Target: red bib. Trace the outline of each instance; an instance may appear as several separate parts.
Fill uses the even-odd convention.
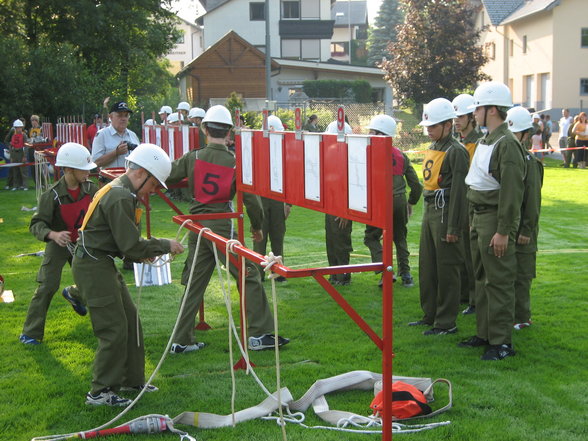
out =
[[[401,151],[397,148],[393,147],[392,151],[393,155],[393,166],[392,171],[394,176],[399,176],[403,175],[404,165],[404,158]]]
[[[231,200],[231,189],[235,171],[234,167],[227,167],[196,159],[194,167],[194,198],[201,203],[223,203]]]
[[[65,223],[67,228],[71,235],[71,242],[75,243],[78,237],[78,230],[81,226],[85,215],[91,202],[91,197],[86,194],[83,198],[78,201],[72,203],[60,205],[60,210],[61,216]]]

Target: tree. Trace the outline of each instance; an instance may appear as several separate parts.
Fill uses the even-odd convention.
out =
[[[378,14],[375,19],[374,26],[370,31],[368,42],[368,65],[375,65],[382,62],[382,58],[389,58],[387,48],[391,41],[396,41],[397,32],[396,29],[397,25],[401,24],[403,20],[403,14],[398,5],[398,0],[384,0],[381,4]]]
[[[380,65],[386,72],[385,79],[390,82],[395,91],[395,96],[401,104],[408,104],[417,107],[437,97],[444,97],[451,99],[461,90],[473,89],[478,82],[489,78],[479,70],[487,60],[478,42],[482,30],[476,29],[474,24],[475,10],[468,0],[400,0],[406,18],[403,24],[399,26],[397,40],[389,45],[390,59]]]

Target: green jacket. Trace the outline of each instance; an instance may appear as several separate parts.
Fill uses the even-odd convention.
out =
[[[406,194],[406,184],[408,184],[410,191],[408,199],[408,203],[412,205],[416,205],[422,194],[422,187],[417,174],[412,165],[408,157],[405,153],[402,153],[404,160],[403,175],[396,175],[393,177],[394,195],[402,194]]]
[[[544,169],[542,164],[534,155],[526,154],[527,171],[524,181],[524,189],[523,200],[521,208],[521,216],[518,234],[532,238],[528,245],[517,245],[517,250],[531,252],[537,252],[537,241],[539,226],[539,220],[541,204],[541,190],[543,182]]]
[[[67,186],[64,176],[59,181],[54,184],[40,196],[37,210],[33,216],[30,223],[29,230],[38,240],[46,242],[50,240],[47,237],[51,231],[63,231],[67,230],[67,226],[62,218],[59,207],[60,204],[69,204],[75,202],[67,190]],[[91,198],[99,188],[91,180],[80,184],[80,193],[78,199],[79,201],[88,194]]]
[[[493,131],[479,140],[479,144],[492,145],[499,139],[503,138],[495,147],[492,153],[489,165],[489,173],[501,184],[499,190],[477,191],[470,188],[467,194],[468,199],[472,205],[483,205],[496,206],[498,210],[498,220],[497,233],[506,235],[517,231],[520,219],[520,211],[523,197],[525,168],[525,163],[524,159],[527,153],[508,128],[507,124],[503,123]]]
[[[192,195],[192,202],[190,206],[190,214],[224,213],[233,211],[231,202],[223,203],[202,203],[194,199],[194,171],[196,159],[227,167],[235,168],[236,160],[234,154],[228,150],[225,145],[210,143],[204,149],[195,151],[190,151],[177,160],[173,161],[171,173],[166,183],[172,184],[180,181],[185,178],[188,178],[188,186]],[[264,215],[263,210],[259,196],[247,193],[243,193],[243,199],[252,227],[257,230],[261,229]],[[234,176],[231,191],[231,200],[236,192],[236,178]]]
[[[111,182],[112,189],[103,195],[78,240],[78,245],[86,248],[91,255],[96,251],[113,256],[122,257],[128,257],[133,260],[139,260],[164,254],[170,252],[170,240],[153,238],[147,239],[142,238],[136,216],[136,210],[140,208],[140,203],[137,199],[134,188],[129,179],[125,174]]]
[[[442,163],[439,176],[440,178],[439,187],[444,190],[445,205],[444,209],[448,212],[447,217],[448,223],[447,234],[461,236],[463,228],[467,221],[467,210],[465,177],[467,174],[469,166],[469,156],[464,146],[450,134],[446,137],[433,143],[428,149],[447,152]],[[431,202],[435,197],[435,191],[425,189],[423,193],[426,201]]]

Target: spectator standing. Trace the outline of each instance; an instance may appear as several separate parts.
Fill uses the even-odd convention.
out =
[[[13,133],[10,138],[9,147],[11,163],[22,163],[25,159],[25,154],[24,150],[26,137],[24,133],[24,124],[19,118],[13,122]],[[10,166],[8,179],[9,185],[12,185],[12,192],[20,188],[25,191],[29,190],[24,181],[23,167],[19,165],[11,167]]]
[[[92,199],[98,188],[94,183],[88,180],[89,171],[96,166],[91,160],[90,153],[86,147],[76,143],[66,143],[59,148],[55,165],[60,167],[64,174],[61,179],[40,196],[37,211],[31,219],[29,230],[39,240],[46,243],[43,261],[37,276],[38,287],[31,300],[20,340],[24,344],[39,344],[43,339],[47,312],[54,295],[59,289],[63,267],[68,262],[71,266],[72,256],[69,248],[77,240],[79,228]],[[62,293],[65,299],[72,304],[74,311],[83,317],[87,312],[76,287],[71,286],[64,289]]]
[[[573,119],[570,115],[569,109],[565,108],[562,111],[562,117],[559,121],[559,134],[558,141],[561,154],[562,154],[563,160],[562,166],[568,165],[566,166],[569,167],[569,161],[568,156],[571,156],[571,151],[567,150],[562,150],[568,148],[568,132],[572,123],[573,123]]]
[[[577,155],[578,168],[582,169],[586,169],[586,151],[585,147],[588,147],[588,120],[586,112],[581,112],[578,116],[578,122],[575,123],[572,129],[572,132],[575,136],[575,144],[578,149],[575,151],[577,152],[576,157]]]
[[[128,107],[126,102],[121,101],[111,105],[109,116],[111,121],[110,125],[98,131],[92,145],[92,158],[96,165],[102,168],[125,167],[126,159],[132,149],[139,144],[139,140],[136,134],[127,128],[132,110]]]
[[[87,128],[86,132],[88,147],[91,151],[94,139],[97,133],[102,127],[102,114],[95,114],[93,120],[92,124]]]

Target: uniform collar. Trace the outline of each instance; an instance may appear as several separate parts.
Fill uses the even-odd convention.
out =
[[[486,134],[486,136],[482,139],[482,143],[486,145],[490,145],[493,144],[499,139],[509,132],[508,126],[506,122],[503,122],[502,124],[498,126],[495,130],[490,133]]]

